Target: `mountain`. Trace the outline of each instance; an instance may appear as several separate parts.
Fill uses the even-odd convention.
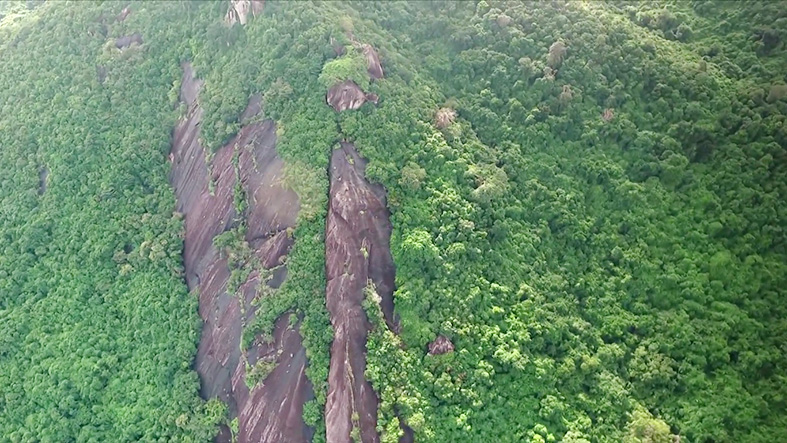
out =
[[[302,2],[236,0],[216,2],[0,2],[0,303],[0,441],[479,442],[770,442],[787,440],[787,151],[787,8],[783,2],[584,2],[576,1]]]

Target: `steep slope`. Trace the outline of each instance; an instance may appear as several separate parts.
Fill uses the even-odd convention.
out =
[[[210,440],[223,410],[217,402],[204,403],[198,398],[199,381],[191,366],[199,334],[196,299],[188,295],[181,274],[181,221],[173,215],[174,201],[167,179],[166,147],[175,116],[166,96],[178,72],[179,49],[186,34],[165,24],[177,18],[177,6],[163,3],[154,13],[132,15],[122,24],[113,19],[124,9],[122,4],[21,2],[25,14],[4,16],[0,22],[0,160],[4,166],[0,189],[0,386],[0,441],[97,441]],[[135,32],[145,35],[145,45],[121,52],[114,47],[114,39]],[[100,84],[96,75],[98,65],[104,66],[107,77]],[[111,17],[103,27],[101,17]]]
[[[392,326],[394,269],[389,247],[391,225],[389,221],[384,188],[370,184],[365,178],[366,160],[362,159],[351,144],[342,143],[340,148],[333,150],[330,165],[330,191],[325,243],[326,251],[326,301],[334,330],[325,417],[328,441],[349,441],[352,434],[354,441],[374,442],[379,440],[376,429],[377,397],[365,376],[366,356],[366,335],[371,326],[362,307],[371,290],[381,299],[370,298],[370,302],[380,304],[388,324]]]
[[[710,60],[704,60],[682,43],[666,41],[601,4],[570,2],[524,4],[513,2],[444,3],[435,14],[412,3],[387,16],[390,32],[375,41],[391,52],[407,45],[385,44],[403,33],[419,45],[409,60],[425,60],[426,69],[402,69],[409,88],[384,87],[374,121],[349,117],[341,125],[388,189],[392,208],[392,249],[397,268],[396,310],[401,316],[401,340],[381,331],[370,338],[367,370],[381,395],[382,426],[396,435],[397,409],[420,438],[432,441],[482,440],[511,441],[583,438],[592,441],[618,441],[641,434],[647,425],[690,441],[767,441],[784,437],[785,415],[771,412],[782,404],[784,360],[776,350],[785,331],[779,300],[783,280],[785,211],[773,203],[784,198],[784,100],[767,99],[772,84],[785,79],[731,79]],[[430,356],[426,347],[440,334],[452,340],[454,353]],[[458,118],[446,125],[435,117],[440,108],[456,109]],[[381,11],[371,7],[360,14],[371,21],[381,20]],[[411,118],[417,123],[397,132],[393,124]],[[389,80],[396,80],[396,68],[388,67]],[[421,73],[421,85],[409,74]]]
[[[195,78],[191,64],[185,64],[180,95],[188,107],[188,113],[175,130],[171,155],[172,166],[171,179],[178,201],[177,208],[185,217],[184,263],[187,283],[199,296],[203,328],[196,360],[196,368],[202,379],[202,395],[206,398],[217,397],[229,405],[231,418],[238,416],[238,440],[243,441],[308,441],[310,433],[302,419],[303,403],[314,396],[305,375],[306,357],[297,328],[290,328],[288,315],[283,315],[277,322],[270,341],[258,336],[248,349],[241,341],[244,327],[253,321],[256,310],[255,300],[267,294],[260,286],[279,287],[286,275],[286,267],[282,264],[291,245],[287,230],[294,226],[299,208],[297,194],[282,186],[283,163],[276,154],[274,124],[269,120],[249,123],[207,162],[205,152],[199,142],[199,129],[202,113],[197,101],[201,82]],[[250,249],[250,257],[233,257],[243,253],[235,243],[223,251],[216,246],[214,239],[236,227],[243,227],[245,247]],[[275,365],[259,382],[248,381],[249,373],[259,366]],[[245,282],[231,280],[243,266],[250,266]],[[249,120],[260,105],[252,102],[244,115]],[[229,441],[233,437],[223,431],[218,441]],[[238,200],[248,202],[238,208]]]
[[[217,2],[3,2],[0,6],[0,160],[7,170],[0,182],[0,433],[10,441],[211,441],[352,441],[770,442],[787,440],[786,342],[787,228],[787,79],[784,75],[787,25],[779,2],[422,2],[310,2],[236,0]]]

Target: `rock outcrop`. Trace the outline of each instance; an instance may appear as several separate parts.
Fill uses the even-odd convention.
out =
[[[264,0],[230,0],[228,10],[225,17],[225,21],[230,25],[237,23],[244,25],[247,23],[249,14],[256,17],[258,15],[264,10]]]
[[[387,325],[393,329],[393,313],[394,267],[389,248],[391,229],[383,186],[370,184],[365,178],[366,160],[362,159],[351,144],[342,143],[341,148],[331,152],[329,205],[326,223],[326,302],[334,331],[329,372],[329,385],[325,413],[327,442],[349,442],[354,432],[364,442],[378,442],[379,438],[376,429],[378,399],[371,385],[364,377],[366,362],[366,340],[370,325],[362,306],[365,289],[371,282],[381,299],[381,306]]]
[[[127,17],[131,14],[131,11],[130,6],[127,6],[122,9],[122,11],[116,16],[115,21],[117,22],[121,22],[125,21]]]
[[[47,179],[49,174],[49,170],[46,166],[39,168],[39,176],[38,195],[42,195],[46,192],[47,188]]]
[[[333,85],[328,91],[326,95],[326,103],[339,113],[346,110],[355,110],[359,108],[367,101],[378,104],[378,96],[373,93],[365,93],[361,87],[353,80],[347,79]],[[383,78],[384,73],[377,53],[371,45],[358,43],[354,40],[354,47],[362,51],[367,62],[367,72],[371,80],[379,79]],[[332,37],[331,42],[337,55],[344,54],[344,47],[340,45]]]
[[[369,76],[373,79],[379,79],[383,78],[384,74],[379,58],[377,53],[372,46],[368,44],[364,44],[362,47],[362,50],[367,62]]]
[[[201,84],[189,65],[185,64],[180,97],[189,107],[188,115],[175,128],[171,154],[172,168],[170,179],[177,197],[177,210],[185,216],[184,264],[188,288],[199,290],[199,311],[203,324],[196,362],[196,369],[201,379],[201,394],[206,398],[218,397],[229,405],[230,414],[239,418],[238,441],[247,442],[309,441],[312,431],[305,426],[301,417],[304,402],[313,397],[312,387],[305,375],[306,357],[297,326],[289,328],[289,315],[283,315],[276,323],[271,343],[258,339],[243,353],[240,344],[243,326],[253,320],[256,309],[252,301],[260,295],[260,284],[276,288],[286,276],[286,267],[279,266],[292,243],[286,229],[294,226],[299,208],[297,194],[282,186],[283,163],[275,151],[275,124],[269,120],[252,123],[242,128],[235,138],[215,153],[208,169],[205,152],[199,142],[199,128],[202,112],[196,101]],[[239,217],[246,217],[246,241],[265,268],[276,268],[271,280],[265,281],[258,270],[254,271],[235,294],[228,293],[229,272],[227,261],[213,245],[213,238],[234,226]],[[246,361],[252,366],[261,359],[273,363],[273,370],[265,379],[265,383],[250,390],[246,384]],[[237,180],[247,195],[248,207],[244,214],[236,214],[233,197]],[[229,441],[229,432],[221,432],[218,441]],[[232,161],[237,152],[237,173]]]
[[[378,97],[374,94],[367,94],[353,80],[346,80],[331,87],[326,96],[326,103],[338,112],[349,110],[355,110],[361,107],[367,100],[377,104]]]
[[[440,334],[437,338],[428,345],[429,353],[431,355],[439,355],[455,351],[454,350],[454,346],[452,342],[446,337]]]
[[[97,65],[96,68],[97,80],[102,84],[104,83],[107,77],[108,73],[106,67],[102,65]]]
[[[248,103],[246,108],[240,116],[240,121],[242,125],[248,123],[262,112],[262,96],[259,92],[251,96]]]
[[[143,41],[142,35],[139,33],[135,33],[133,34],[117,38],[115,41],[115,46],[119,49],[125,49],[129,47],[133,44],[142,45]]]

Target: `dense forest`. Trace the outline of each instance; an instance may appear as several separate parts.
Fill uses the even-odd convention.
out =
[[[168,179],[173,129],[190,112],[181,100],[182,65],[189,62],[200,79],[200,140],[209,160],[247,124],[241,116],[251,96],[260,95],[264,117],[276,123],[277,152],[285,164],[285,184],[298,195],[300,207],[283,285],[255,301],[256,319],[243,327],[242,349],[273,332],[278,317],[291,314],[303,339],[313,396],[303,406],[303,420],[314,441],[326,441],[325,411],[334,328],[326,304],[326,225],[332,151],[350,142],[367,161],[366,179],[385,188],[391,225],[390,252],[395,265],[394,328],[385,319],[372,286],[363,305],[369,322],[365,375],[377,394],[378,441],[744,442],[787,442],[787,271],[787,3],[776,1],[582,2],[578,1],[298,2],[267,0],[237,24],[228,12],[238,1],[78,2],[0,1],[0,312],[0,441],[211,441],[225,427],[237,434],[236,414],[217,398],[202,398],[194,362],[202,328],[198,294],[187,289],[183,262],[184,222]],[[238,263],[229,286],[236,290],[252,271],[243,223],[213,240]],[[357,108],[337,112],[325,103],[329,87],[350,80],[371,98]],[[385,76],[367,74],[367,45],[378,53]],[[271,372],[248,372],[250,390]],[[237,191],[236,205],[242,214],[247,196]]]

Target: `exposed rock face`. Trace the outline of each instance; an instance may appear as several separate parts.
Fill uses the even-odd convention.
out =
[[[229,405],[231,414],[239,417],[239,442],[308,441],[312,435],[301,419],[303,403],[313,396],[311,385],[305,375],[306,357],[297,328],[288,328],[288,315],[282,316],[276,323],[272,344],[256,340],[244,355],[240,348],[242,325],[252,321],[257,310],[251,302],[259,293],[259,284],[266,284],[255,270],[235,294],[229,294],[226,289],[230,273],[227,264],[213,245],[213,238],[233,226],[236,216],[233,199],[235,183],[239,180],[248,197],[248,208],[245,215],[247,225],[246,240],[265,268],[277,267],[293,242],[287,234],[287,228],[294,226],[299,208],[297,195],[281,185],[283,163],[275,151],[275,125],[269,120],[246,125],[232,141],[218,151],[212,159],[210,176],[204,150],[199,143],[199,127],[202,111],[196,102],[201,82],[195,78],[190,65],[185,64],[180,98],[190,107],[187,116],[175,129],[171,154],[172,168],[170,179],[177,195],[177,210],[185,215],[184,263],[188,288],[199,290],[199,312],[204,322],[196,360],[196,368],[202,380],[201,393],[206,398],[217,396]],[[266,378],[266,382],[249,391],[245,382],[245,362],[255,363],[261,358],[275,362],[275,368]],[[286,269],[281,266],[267,284],[276,288],[286,276]],[[238,177],[231,160],[238,149]],[[230,435],[224,431],[217,440],[228,441]],[[211,179],[214,183],[212,193],[209,184]],[[241,296],[246,309],[241,309]]]
[[[117,15],[115,19],[118,22],[123,22],[130,15],[131,11],[130,6],[125,6],[127,7],[124,7],[120,14]]]
[[[253,366],[258,360],[265,358],[277,363],[275,369],[267,376],[265,384],[249,391],[246,385],[243,365],[237,365],[232,381],[236,403],[246,406],[239,409],[239,442],[302,442],[311,441],[312,431],[306,428],[302,420],[303,404],[313,397],[312,387],[305,374],[306,356],[299,332],[299,326],[288,328],[289,317],[285,315],[278,319],[273,333],[274,341],[270,344],[256,344],[248,350],[248,363]]]
[[[374,94],[366,94],[353,80],[346,80],[331,87],[326,96],[326,101],[332,108],[338,112],[349,110],[355,110],[361,107],[367,100],[377,104],[378,97]]]
[[[46,192],[47,186],[47,179],[49,174],[49,170],[46,166],[39,168],[39,178],[38,195],[42,195]]]
[[[263,11],[264,5],[264,0],[230,0],[229,8],[225,17],[225,21],[230,25],[237,23],[243,25],[247,24],[249,12],[254,16],[258,15]]]
[[[103,84],[107,77],[107,71],[106,67],[101,65],[97,65],[96,67],[97,79],[99,83]]]
[[[399,438],[399,443],[412,443],[415,441],[414,436],[414,431],[408,426],[403,423],[400,417],[400,426],[404,434]]]
[[[448,107],[441,107],[437,112],[435,116],[435,125],[440,129],[444,129],[450,126],[456,119],[457,115],[456,111]]]
[[[261,94],[257,93],[250,97],[247,107],[241,115],[240,120],[241,124],[245,124],[258,115],[262,112],[262,98]]]
[[[353,427],[358,428],[361,442],[378,442],[379,438],[376,428],[378,398],[369,382],[364,378],[367,335],[370,325],[361,304],[365,297],[364,290],[370,280],[381,298],[381,307],[388,326],[392,328],[394,277],[394,267],[389,248],[391,229],[384,188],[366,181],[364,174],[367,162],[362,159],[351,144],[341,143],[341,149],[333,150],[330,166],[330,186],[325,245],[326,250],[327,304],[334,332],[329,373],[329,385],[325,414],[327,442],[349,442]]]
[[[336,56],[339,57],[345,54],[346,51],[344,45],[338,42],[334,37],[330,37],[330,42],[332,49],[333,49]]]
[[[379,79],[383,78],[384,74],[379,58],[377,53],[371,45],[364,44],[362,48],[365,57],[367,61],[368,68],[368,72],[371,78],[375,79]]]
[[[134,34],[117,38],[115,41],[115,46],[119,49],[124,49],[129,47],[133,44],[142,45],[143,41],[142,35],[139,33],[134,33]]]
[[[454,351],[454,346],[450,340],[446,336],[440,335],[432,342],[428,346],[430,355],[439,355]]]

